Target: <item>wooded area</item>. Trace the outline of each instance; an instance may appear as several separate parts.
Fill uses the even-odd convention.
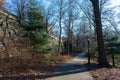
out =
[[[86,53],[86,57],[88,58],[88,61],[84,63],[88,63],[88,66],[94,65],[98,65],[98,67],[102,67],[111,68],[120,67],[120,53],[120,28],[118,20],[117,22],[115,17],[120,18],[119,13],[118,13],[116,17],[116,12],[113,9],[120,6],[113,7],[115,8],[109,8],[105,6],[111,5],[110,4],[110,0],[51,0],[47,1],[39,0],[7,0],[0,0],[0,77],[3,76],[17,76],[21,73],[23,75],[33,75],[35,72],[38,76],[39,75],[43,73],[51,73],[54,69],[54,67],[59,65],[62,64],[68,60],[69,60],[81,53]],[[92,73],[93,77],[96,76],[93,71]],[[100,72],[105,71],[103,70],[101,71],[97,71]],[[107,79],[110,80],[112,79]]]

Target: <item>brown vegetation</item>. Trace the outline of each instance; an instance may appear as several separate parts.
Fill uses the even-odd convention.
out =
[[[1,77],[8,76],[6,77],[10,76],[8,77],[12,76],[16,76],[25,75],[23,76],[28,75],[39,75],[47,72],[48,73],[52,72],[54,67],[55,66],[61,63],[62,63],[67,60],[71,58],[70,56],[64,56],[56,55],[52,55],[49,59],[47,58],[46,60],[45,56],[41,55],[42,54],[37,54],[33,56],[33,55],[28,54],[24,54],[22,55],[13,57],[9,57],[8,59],[8,57],[0,60],[0,75]]]
[[[92,75],[95,80],[120,80],[120,75],[119,77],[120,73],[120,68],[105,68],[97,70],[91,72]]]

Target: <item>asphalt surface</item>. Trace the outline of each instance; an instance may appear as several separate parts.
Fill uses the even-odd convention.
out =
[[[85,66],[84,67],[84,62],[88,59],[85,57],[86,53],[80,53],[78,56],[71,60],[67,62],[66,61],[64,65],[57,66],[55,69],[55,71],[52,76],[44,80],[93,80],[93,79],[89,73],[89,69]]]

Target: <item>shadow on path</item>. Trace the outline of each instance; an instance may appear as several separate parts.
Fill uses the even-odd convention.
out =
[[[99,68],[97,64],[89,64],[91,65],[84,64],[84,61],[86,61],[85,53],[81,53],[81,54],[77,56],[77,57],[70,61],[69,61],[62,65],[58,66],[56,66],[54,72],[50,74],[41,75],[35,76],[32,75],[26,76],[10,77],[6,77],[0,78],[0,80],[30,80],[43,79],[44,80],[46,78],[54,77],[67,75],[79,73],[87,72],[93,70],[100,69],[100,66]]]

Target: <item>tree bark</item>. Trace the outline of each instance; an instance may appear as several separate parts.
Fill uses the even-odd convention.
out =
[[[93,6],[94,13],[95,19],[96,28],[97,38],[98,49],[99,55],[98,60],[99,58],[98,62],[99,60],[99,65],[102,66],[107,66],[105,67],[109,66],[109,64],[106,57],[105,49],[103,37],[102,28],[101,15],[99,7],[99,0],[89,0],[92,2]]]
[[[62,32],[62,21],[63,13],[63,9],[62,4],[63,6],[63,2],[64,1],[60,0],[59,7],[59,26],[60,32],[59,37],[59,41],[58,45],[59,43],[58,48],[58,52],[60,55],[62,47],[62,41],[61,43],[62,37],[61,38]]]
[[[62,23],[62,9],[59,10],[61,10],[60,13],[59,24],[60,32],[59,36],[59,40],[58,53],[62,52],[61,51],[61,40],[62,28],[61,21]]]
[[[46,18],[46,32],[48,35],[48,18]]]

